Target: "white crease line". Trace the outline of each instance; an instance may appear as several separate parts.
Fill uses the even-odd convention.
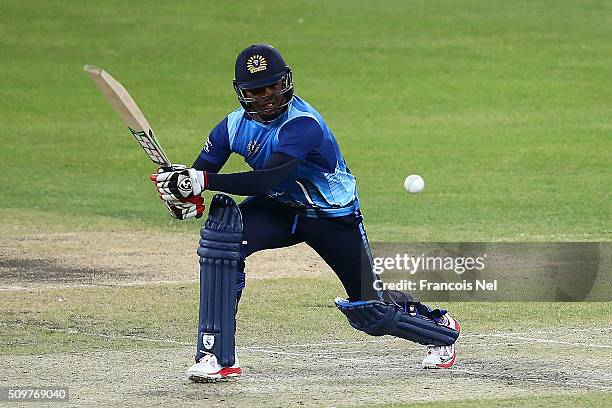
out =
[[[248,351],[263,352],[267,352],[277,354],[288,354],[298,356],[310,356],[314,354],[318,356],[325,356],[329,355],[334,356],[348,354],[362,354],[365,352],[362,350],[318,350],[307,353],[298,351],[294,351],[288,352],[284,351],[280,352],[270,348],[271,346],[266,347],[254,346],[245,346],[241,347],[237,347],[238,350]],[[396,352],[403,352],[407,350],[403,348],[384,348],[385,353]]]
[[[511,380],[519,382],[535,382],[552,384],[561,387],[568,386],[566,385],[590,388],[594,388],[608,391],[612,390],[612,387],[599,384],[588,384],[578,381],[558,381],[551,379],[528,377],[518,377],[513,375],[507,374],[486,373],[484,372],[458,368],[451,368],[449,372],[459,372],[480,377],[497,378],[505,380]]]
[[[323,358],[331,356],[335,360],[340,361],[353,362],[351,363],[359,362],[368,364],[372,364],[372,360],[370,359],[346,358],[338,357],[333,353],[326,354],[314,353],[308,353],[292,352],[280,351],[262,348],[252,348],[248,350],[250,351],[257,352],[266,354],[277,355],[284,355],[292,357],[304,357],[310,359]],[[239,351],[242,348],[238,347]]]
[[[188,284],[197,283],[198,279],[192,279],[188,280],[169,280],[147,281],[114,282],[110,281],[104,282],[94,282],[88,283],[83,281],[66,284],[60,284],[48,283],[44,285],[36,284],[38,285],[20,286],[0,286],[0,291],[26,291],[58,289],[70,289],[102,287],[123,287],[146,286],[161,284]]]
[[[558,340],[542,339],[534,337],[518,336],[518,333],[508,332],[497,332],[499,333],[479,334],[462,334],[459,339],[466,338],[488,338],[493,337],[502,338],[506,338],[514,340],[528,341],[538,343],[548,343],[580,347],[600,348],[607,349],[612,348],[610,345],[576,342],[570,342]],[[393,337],[384,337],[386,338],[345,341],[338,340],[313,343],[291,344],[292,347],[310,347],[334,345],[361,344],[373,344],[394,341],[404,341]],[[566,328],[562,329],[568,333],[592,331],[607,331],[612,330],[612,326],[607,328],[579,329],[574,330]],[[537,332],[540,334],[546,334],[549,332]],[[560,334],[557,332],[550,332],[550,334]]]
[[[164,284],[192,284],[199,283],[199,278],[192,279],[165,280],[121,281],[111,281],[87,282],[83,280],[70,283],[54,283],[50,281],[44,283],[38,282],[32,282],[26,286],[20,285],[10,285],[0,284],[0,291],[21,291],[36,290],[59,289],[85,288],[102,287],[122,287],[145,286]],[[259,275],[248,276],[250,281],[257,280],[263,280],[283,278],[294,277],[291,275],[277,275],[273,276]],[[323,276],[325,275],[317,275],[305,274],[296,276],[301,277]]]
[[[599,327],[597,328],[563,328],[564,330],[568,330],[572,332],[581,332],[602,331],[611,331],[612,327]],[[559,332],[551,331],[538,331],[538,333],[545,334],[551,334],[555,335],[559,334]],[[507,332],[510,333],[512,332]]]
[[[523,341],[536,343],[555,344],[585,348],[612,349],[611,345],[587,343],[535,338],[536,337],[517,336],[516,333],[510,333],[498,332],[500,333],[480,334],[471,334],[463,335],[459,338],[501,338],[518,341]],[[76,329],[69,329],[63,330],[61,329],[47,328],[48,330],[72,334],[79,334],[114,339],[137,340],[173,344],[188,346],[194,344],[177,341],[170,339],[158,339],[141,336],[136,336],[126,335],[120,336],[83,332]],[[403,340],[391,337],[385,338],[366,340],[340,341],[342,340],[304,344],[290,344],[291,347],[316,347],[333,345],[370,344],[380,343],[393,341],[398,342],[403,342]],[[240,348],[246,350],[259,348],[259,346],[245,346]],[[612,328],[603,328],[598,330],[606,331]],[[570,332],[573,330],[566,330]]]
[[[612,349],[612,345],[597,344],[577,342],[571,342],[556,340],[544,339],[502,334],[490,334],[485,337],[507,338],[505,339],[525,341],[537,343],[544,343],[564,345],[583,347],[590,348]]]
[[[114,340],[130,340],[145,341],[157,343],[175,344],[178,345],[195,347],[195,343],[189,343],[168,339],[159,339],[140,336],[124,335],[113,335],[98,333],[80,331],[76,329],[67,329],[67,330],[52,328],[44,328],[47,330],[60,333],[69,334],[76,334],[94,337],[97,337]],[[257,346],[244,346],[242,347],[235,347],[239,350],[258,352],[269,354],[276,354],[297,357],[311,357],[316,354],[321,356],[321,357],[329,355],[334,356],[338,353],[334,351],[328,351],[313,353],[287,352],[279,351]],[[371,360],[362,360],[350,358],[335,358],[335,359],[347,361],[367,362],[371,362]],[[347,354],[352,353],[364,353],[360,350],[354,350],[350,351],[342,352]],[[391,350],[384,350],[387,351],[401,351],[401,349],[393,349]]]
[[[184,346],[196,346],[195,342],[193,343],[188,343],[170,339],[161,339],[130,335],[114,335],[99,333],[81,331],[77,329],[68,329],[44,328],[45,329],[53,332],[103,338],[113,340],[130,340],[145,341],[159,343],[174,344]],[[293,353],[277,351],[258,346],[244,346],[236,348],[239,350],[289,355],[294,356],[310,356],[313,354],[301,353],[297,352]],[[323,355],[325,354],[334,355],[338,353],[334,351],[327,351],[323,352],[319,351],[316,353]],[[350,354],[364,352],[361,350],[349,350],[340,352]],[[385,351],[402,351],[402,349],[385,349]],[[362,342],[352,342],[355,343],[364,343]]]
[[[54,332],[62,333],[67,334],[76,334],[94,337],[98,337],[103,338],[114,340],[130,340],[145,341],[159,343],[173,344],[187,346],[192,346],[195,344],[182,342],[170,339],[158,339],[145,337],[141,336],[125,335],[111,335],[107,334],[90,332],[86,332],[75,329],[66,329],[44,328],[47,330]]]
[[[370,344],[386,342],[393,340],[401,341],[402,340],[390,337],[388,338],[369,339],[361,340],[350,340],[346,341],[338,340],[317,342],[315,343],[290,344],[291,347],[300,347],[298,348],[304,347],[308,348],[309,347],[325,346],[332,345],[338,345],[361,344]]]

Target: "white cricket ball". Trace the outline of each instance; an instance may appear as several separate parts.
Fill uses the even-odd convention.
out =
[[[404,183],[404,187],[407,192],[412,193],[418,193],[420,192],[424,189],[425,183],[422,177],[418,175],[410,175],[405,179]]]

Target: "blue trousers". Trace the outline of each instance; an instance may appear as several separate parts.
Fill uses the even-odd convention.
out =
[[[372,287],[375,277],[372,267],[371,255],[360,211],[347,216],[322,218],[313,218],[298,214],[295,209],[278,202],[266,196],[248,197],[239,205],[243,218],[244,238],[247,242],[246,247],[246,256],[261,250],[286,247],[304,242],[316,251],[337,275],[345,289],[350,301],[379,299],[379,293]]]

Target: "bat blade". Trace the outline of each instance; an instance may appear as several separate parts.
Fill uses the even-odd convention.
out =
[[[127,91],[122,85],[103,69],[92,65],[85,65],[84,69],[114,109],[119,115],[132,133],[135,138],[153,162],[162,167],[171,167],[172,165],[166,154],[161,147],[150,125],[133,99]]]

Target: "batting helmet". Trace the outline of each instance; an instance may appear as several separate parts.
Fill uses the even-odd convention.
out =
[[[241,52],[236,59],[235,70],[234,88],[240,102],[247,114],[257,121],[267,123],[271,122],[285,112],[293,97],[293,85],[291,68],[287,66],[281,54],[272,46],[265,44],[256,44],[248,47]],[[281,87],[274,93],[263,96],[247,97],[244,91],[251,91],[272,86],[277,84]],[[264,103],[268,101],[274,101],[281,95],[282,103]]]

